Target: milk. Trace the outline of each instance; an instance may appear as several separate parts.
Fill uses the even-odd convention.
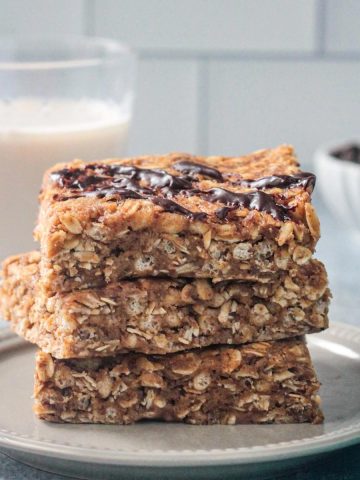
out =
[[[116,105],[98,101],[85,99],[80,101],[62,100],[52,100],[45,103],[36,99],[18,99],[10,102],[0,101],[0,259],[10,254],[22,252],[39,247],[32,241],[32,232],[36,220],[38,207],[37,198],[44,171],[55,163],[69,161],[75,158],[93,160],[124,155],[128,136],[129,116],[123,114],[121,109]]]

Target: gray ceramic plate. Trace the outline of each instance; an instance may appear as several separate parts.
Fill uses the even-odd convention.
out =
[[[173,478],[188,476],[190,468],[207,477],[225,469],[231,473],[248,472],[254,467],[258,469],[263,465],[278,465],[290,460],[300,461],[360,441],[360,329],[343,324],[332,324],[330,329],[320,334],[308,336],[308,342],[322,386],[321,393],[326,421],[323,425],[205,426],[193,426],[177,424],[143,423],[131,426],[57,425],[39,421],[32,414],[32,401],[33,361],[35,348],[18,339],[8,331],[0,331],[0,448],[11,456],[26,463],[48,470],[94,478],[99,474],[113,478],[119,474],[137,476],[145,473],[149,476],[167,472]]]

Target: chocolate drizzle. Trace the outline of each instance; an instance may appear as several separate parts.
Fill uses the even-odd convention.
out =
[[[307,172],[300,172],[290,176],[288,175],[275,175],[263,177],[259,179],[254,180],[248,179],[241,179],[237,181],[233,182],[233,184],[250,188],[254,188],[260,190],[268,188],[279,188],[284,189],[289,188],[302,187],[311,191],[312,192],[315,186],[316,181],[316,177],[314,174]]]
[[[224,181],[223,177],[220,171],[214,168],[187,160],[183,160],[175,163],[172,167],[179,172],[187,174],[192,177],[196,176],[198,173],[202,176],[211,178],[216,180],[220,182]]]
[[[100,187],[105,183],[127,183],[123,181],[129,179],[135,181],[142,181],[148,184],[152,188],[168,188],[175,192],[192,188],[192,184],[191,180],[181,176],[174,176],[163,170],[159,169],[141,169],[133,166],[117,165],[99,165],[91,164],[82,169],[78,168],[72,169],[65,169],[52,173],[52,178],[61,186],[70,189],[79,189],[84,191],[91,188],[92,185]],[[134,182],[129,185],[129,189],[136,185]],[[95,171],[96,173],[90,173]]]
[[[241,207],[252,210],[254,209],[259,211],[263,211],[282,221],[289,220],[288,209],[284,206],[276,203],[272,196],[261,191],[257,191],[244,193],[237,193],[221,188],[214,188],[200,194],[209,201],[222,203],[226,205],[226,207],[218,210],[216,214],[219,219],[225,219],[230,210]]]
[[[156,189],[161,191],[166,196],[173,196],[182,191],[192,189],[192,182],[185,177],[178,176],[174,176],[161,169],[140,169],[134,166],[112,165],[97,165],[91,164],[82,169],[78,168],[72,169],[65,169],[52,173],[52,179],[62,187],[68,189],[73,193],[69,196],[63,195],[55,198],[61,202],[71,198],[78,198],[84,196],[96,196],[97,198],[114,197],[150,200],[161,207],[166,211],[173,213],[179,213],[195,220],[204,220],[207,214],[200,212],[192,212],[179,204],[167,198],[159,197],[156,192]],[[145,182],[151,188],[140,186],[140,181]]]
[[[296,187],[302,187],[311,191],[315,183],[315,175],[308,173],[298,173],[292,176],[284,175],[273,175],[254,180],[241,179],[227,183],[231,186],[242,186],[256,190],[254,191],[239,193],[222,188],[213,188],[209,190],[201,190],[197,187],[198,175],[210,178],[219,182],[225,182],[221,172],[213,168],[187,160],[182,160],[173,164],[172,168],[186,175],[173,175],[162,169],[151,169],[122,165],[89,164],[79,168],[67,168],[51,173],[51,179],[64,189],[68,190],[70,194],[60,193],[55,195],[54,199],[60,201],[87,196],[94,196],[98,198],[144,199],[162,207],[165,211],[181,214],[195,220],[205,220],[208,214],[201,212],[193,212],[175,202],[173,198],[180,194],[186,196],[200,196],[209,202],[222,204],[225,206],[216,210],[215,214],[219,220],[225,220],[230,212],[238,208],[244,208],[265,212],[277,219],[283,221],[290,219],[289,208],[276,202],[273,195],[263,192],[262,189],[278,187],[282,189]]]
[[[151,188],[160,189],[166,188],[174,192],[190,189],[192,188],[192,182],[185,177],[172,175],[165,171],[160,169],[141,169],[131,166],[114,166],[111,170],[111,175],[116,179],[119,175],[121,180],[121,176],[124,176],[136,181],[142,181],[149,185]]]
[[[152,200],[154,203],[162,207],[166,211],[172,213],[178,213],[192,218],[196,220],[202,221],[206,219],[207,214],[203,212],[191,212],[177,203],[168,199],[160,197],[154,197]]]

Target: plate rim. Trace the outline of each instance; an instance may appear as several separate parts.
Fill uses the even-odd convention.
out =
[[[71,444],[57,443],[45,439],[41,440],[36,440],[26,435],[0,428],[0,448],[36,455],[84,463],[115,465],[121,466],[170,467],[228,465],[241,465],[299,458],[328,452],[360,443],[360,421],[340,430],[288,442],[269,443],[264,446],[219,448],[204,450],[154,450],[148,451],[144,449],[129,451],[117,449],[100,449]],[[340,322],[332,322],[328,331],[335,333],[338,339],[351,340],[360,346],[360,327]],[[29,345],[28,343],[19,338],[7,328],[0,329],[0,354],[5,349]],[[197,428],[192,425],[188,428]]]

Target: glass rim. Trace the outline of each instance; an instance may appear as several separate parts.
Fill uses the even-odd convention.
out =
[[[125,57],[135,57],[135,52],[131,47],[124,43],[109,38],[81,35],[21,35],[17,36],[0,37],[0,71],[13,70],[45,70],[90,67],[95,67],[103,65],[115,64]],[[93,47],[101,49],[101,53],[95,53],[89,57],[85,57],[81,58],[81,53],[77,58],[46,60],[2,60],[2,52],[11,51],[11,48],[29,48],[29,45],[34,45],[34,52],[36,45],[46,44],[49,43],[56,47],[69,46],[81,49],[81,47]]]

